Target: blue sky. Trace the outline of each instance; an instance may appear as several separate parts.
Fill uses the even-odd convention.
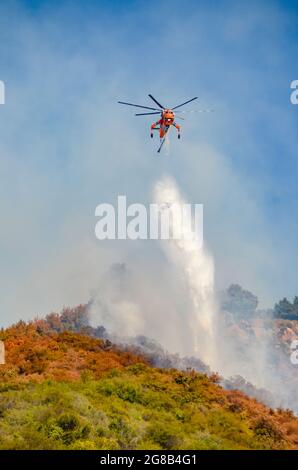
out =
[[[205,240],[215,260],[217,286],[220,290],[234,281],[258,294],[262,305],[269,306],[283,296],[292,297],[298,293],[297,278],[298,252],[296,247],[298,232],[297,212],[298,192],[297,134],[298,108],[290,104],[290,82],[298,78],[297,61],[298,9],[294,2],[261,1],[255,2],[219,1],[160,2],[153,4],[145,1],[9,2],[0,5],[0,79],[6,83],[6,105],[0,107],[0,205],[1,215],[0,320],[5,324],[20,318],[40,314],[88,299],[100,280],[101,272],[114,261],[125,261],[141,270],[159,268],[160,252],[150,244],[97,243],[94,236],[94,209],[99,202],[114,202],[118,194],[126,194],[131,202],[149,202],[152,185],[164,172],[174,177],[190,202],[204,203]],[[215,114],[191,115],[183,124],[181,143],[172,138],[170,157],[156,158],[156,143],[148,139],[151,118],[134,118],[132,109],[118,106],[117,100],[128,100],[149,105],[148,92],[170,106],[193,96],[200,96],[197,106],[215,108]]]

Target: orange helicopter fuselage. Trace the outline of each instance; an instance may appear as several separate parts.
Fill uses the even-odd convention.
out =
[[[172,126],[176,127],[179,132],[181,127],[174,122],[175,116],[174,112],[170,109],[166,109],[162,112],[161,119],[157,122],[152,124],[151,129],[153,129],[158,125],[160,126],[159,131],[160,138],[163,138],[168,130],[170,126]]]

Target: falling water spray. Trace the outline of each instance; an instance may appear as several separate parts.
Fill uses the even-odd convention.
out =
[[[160,240],[161,246],[169,260],[178,271],[183,279],[189,295],[191,303],[190,312],[185,308],[185,321],[189,324],[191,348],[194,354],[199,356],[206,363],[215,369],[217,364],[216,353],[216,305],[214,291],[214,267],[213,260],[211,256],[204,245],[202,247],[197,237],[191,236],[186,236],[191,227],[183,227],[187,234],[180,239]],[[156,183],[153,190],[155,202],[166,210],[174,206],[181,206],[185,203],[176,183],[172,178],[167,176]],[[176,228],[174,225],[178,219],[172,216],[171,221],[173,233]]]

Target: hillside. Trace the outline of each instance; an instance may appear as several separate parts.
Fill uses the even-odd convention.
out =
[[[64,331],[58,315],[55,330],[44,319],[27,324],[23,322],[1,331],[0,338],[6,342],[6,365],[0,366],[0,449],[298,449],[298,421],[290,410],[273,410],[238,391],[225,390],[218,385],[218,377],[214,375],[209,376],[192,370],[182,371],[153,367],[145,357],[120,348],[105,340],[74,332]]]

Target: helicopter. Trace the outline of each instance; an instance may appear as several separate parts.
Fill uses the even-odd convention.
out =
[[[181,136],[181,126],[175,122],[175,115],[177,114],[186,113],[186,111],[173,111],[199,98],[195,97],[184,102],[171,108],[166,108],[149,93],[149,97],[159,108],[155,108],[126,102],[118,101],[119,105],[120,104],[146,109],[153,112],[137,113],[134,115],[139,116],[155,115],[160,114],[160,119],[151,125],[151,131],[150,135],[153,139],[153,131],[158,129],[160,140],[160,145],[157,151],[159,154],[166,139],[169,130],[171,126],[176,127],[178,134],[177,134],[179,140]],[[210,112],[214,110],[207,109],[203,110],[188,111],[189,112]],[[185,120],[181,116],[177,116],[178,120],[179,119]]]

